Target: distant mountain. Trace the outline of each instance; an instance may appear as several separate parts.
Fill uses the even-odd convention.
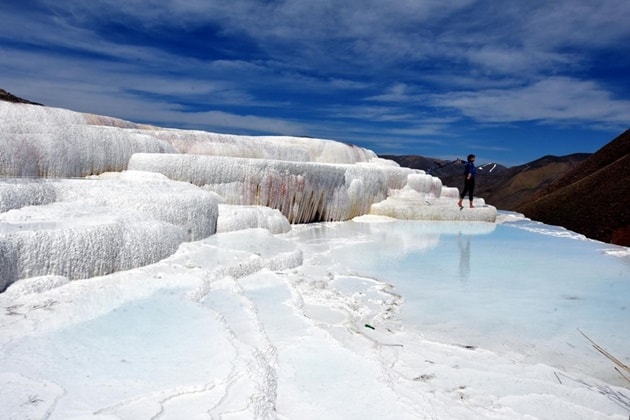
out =
[[[521,212],[530,218],[548,224],[562,226],[596,240],[630,247],[630,129],[593,154],[578,153],[566,156],[546,156],[523,165],[508,168],[494,163],[483,164],[479,167],[475,194],[500,209]],[[463,188],[462,164],[418,156],[402,156],[384,155],[380,157],[396,161],[402,166],[425,170],[440,178],[445,185]]]
[[[496,163],[481,163],[478,167],[475,195],[483,198],[489,203],[500,209],[507,210],[515,210],[517,206],[532,199],[536,195],[583,161],[590,155],[582,153],[559,157],[555,156],[546,156],[526,164],[509,168]],[[418,156],[405,156],[383,155],[379,157],[396,161],[402,166],[425,170],[429,173],[440,178],[445,185],[459,188],[463,188],[463,163],[454,161],[448,161]]]
[[[24,99],[18,97],[2,89],[0,89],[0,100],[9,102],[18,103],[24,103],[34,105],[42,105],[42,104],[34,102]]]
[[[495,176],[487,176],[479,179],[478,184],[477,194],[485,199],[490,203],[494,203],[501,208],[507,210],[515,210],[519,205],[529,202],[543,190],[589,157],[591,154],[580,153],[564,156],[554,156],[548,155],[523,165],[515,166],[500,172]],[[482,170],[477,173],[483,174]]]
[[[515,209],[528,217],[549,224],[560,225],[598,240],[626,246],[630,246],[630,130],[627,130],[555,182],[543,189],[529,202],[519,205]]]

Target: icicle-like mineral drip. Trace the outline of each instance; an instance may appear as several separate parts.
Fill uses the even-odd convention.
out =
[[[321,164],[317,163],[219,157],[215,156],[152,154],[135,154],[130,160],[129,169],[159,172],[172,179],[190,182],[221,195],[228,204],[251,205],[260,205],[278,209],[292,223],[306,223],[316,221],[341,221],[367,213],[372,204],[385,199],[390,188],[403,186],[411,170],[393,167],[376,165]]]
[[[294,162],[192,155],[144,154],[135,154],[129,162],[129,169],[159,172],[174,180],[180,180],[190,182],[223,196],[227,204],[252,205],[260,205],[278,209],[292,223],[305,223],[315,221],[334,221],[340,210],[334,208],[334,197],[345,192],[345,169],[337,166],[304,162]]]

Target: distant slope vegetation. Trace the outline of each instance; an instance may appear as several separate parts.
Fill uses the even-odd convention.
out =
[[[523,213],[528,217],[549,224],[560,225],[594,239],[625,246],[630,246],[630,130],[627,130],[558,180],[543,190],[530,202],[517,206],[515,210]]]

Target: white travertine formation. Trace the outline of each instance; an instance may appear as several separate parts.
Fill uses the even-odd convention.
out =
[[[477,209],[460,209],[455,205],[459,190],[443,186],[440,180],[421,171],[399,167],[395,162],[379,158],[370,150],[336,141],[299,137],[273,136],[244,136],[152,127],[114,118],[34,105],[0,102],[0,177],[0,239],[0,291],[17,279],[39,276],[61,276],[72,279],[98,275],[150,263],[171,254],[181,242],[204,239],[218,231],[264,228],[274,233],[287,233],[291,224],[321,221],[341,221],[367,214],[376,214],[405,219],[495,221],[496,209],[477,200]],[[59,179],[85,176],[90,179]]]
[[[44,276],[39,276],[21,280],[12,284],[5,292],[12,297],[18,298],[25,295],[41,293],[67,284],[70,280],[66,276],[52,275],[46,275]]]
[[[0,290],[19,279],[38,276],[55,275],[64,276],[71,280],[99,276],[156,262],[172,254],[186,238],[186,234],[181,228],[166,222],[146,218],[143,214],[102,206],[91,206],[83,203],[80,210],[73,201],[8,211],[0,219],[0,241],[4,258],[0,274]]]
[[[465,207],[460,209],[457,205],[455,200],[451,198],[442,198],[433,199],[429,198],[426,193],[421,193],[409,187],[405,188],[394,193],[385,200],[371,205],[370,214],[392,217],[397,219],[416,220],[457,221],[472,221],[495,222],[497,213],[496,207],[486,205],[484,199],[476,198],[473,203],[476,208],[471,208]]]
[[[92,179],[76,180],[30,180],[22,185],[26,189],[19,194],[20,183],[0,181],[0,197],[15,196],[22,197],[21,206],[0,214],[0,291],[16,280],[36,276],[60,275],[72,279],[92,277],[153,263],[172,254],[182,242],[202,239],[215,234],[220,196],[186,183],[172,181],[156,174],[126,172],[121,174],[111,173]]]
[[[24,207],[48,204],[55,202],[74,202],[77,210],[86,205],[95,205],[138,212],[148,217],[178,226],[186,233],[186,240],[199,240],[215,233],[218,214],[218,202],[222,199],[216,195],[200,189],[188,183],[170,181],[164,177],[156,178],[156,174],[129,171],[121,173],[107,173],[91,179],[53,180],[40,179],[20,180],[14,179],[0,180],[0,210],[18,209]],[[0,219],[4,217],[0,211]]]
[[[424,193],[427,197],[436,198],[440,198],[443,192],[443,188],[442,183],[440,179],[426,174],[410,174],[407,179],[407,185],[412,189],[420,193]]]
[[[175,182],[165,179],[143,179],[141,173],[123,173],[118,180],[107,177],[103,179],[83,180],[68,180],[59,185],[58,198],[63,201],[84,201],[100,203],[109,207],[135,211],[146,215],[151,218],[176,225],[184,231],[188,241],[203,239],[215,233],[218,214],[218,204],[221,198],[216,195],[198,188],[187,183]]]
[[[130,159],[129,168],[135,170],[160,172],[171,179],[190,182],[223,196],[227,204],[244,205],[260,205],[278,209],[292,223],[303,223],[315,221],[324,221],[341,220],[339,212],[344,211],[333,204],[342,194],[338,191],[345,187],[345,172],[342,167],[306,162],[295,162],[194,155],[136,154]]]
[[[125,169],[130,156],[135,152],[170,153],[178,153],[174,147],[150,135],[151,127],[109,117],[75,112],[63,109],[25,104],[16,104],[0,101],[0,176],[37,177],[78,177],[110,171],[120,171]]]
[[[134,170],[158,172],[174,180],[190,182],[221,195],[229,205],[260,205],[278,209],[292,223],[306,223],[318,221],[342,221],[367,213],[372,204],[385,199],[390,189],[400,188],[405,185],[407,177],[413,170],[404,168],[376,165],[323,164],[310,162],[300,162],[176,154],[134,154],[129,163],[129,169]]]
[[[28,177],[80,177],[110,171],[121,171],[126,169],[128,161],[133,153],[141,152],[162,153],[178,153],[175,148],[148,135],[128,131],[120,128],[82,125],[38,125],[34,124],[6,125],[0,118],[0,123],[5,124],[0,132],[0,175]]]
[[[0,213],[27,206],[49,204],[56,201],[56,190],[47,180],[37,179],[14,179],[3,179],[0,183]]]
[[[189,154],[223,156],[259,159],[284,160],[288,161],[350,164],[373,161],[378,159],[373,151],[356,146],[342,143],[332,140],[298,137],[276,136],[245,136],[226,134],[222,134],[191,130],[151,130],[149,134],[174,146],[180,153]],[[146,130],[138,130],[139,133],[146,133]]]
[[[285,233],[291,231],[291,226],[288,220],[279,210],[261,206],[246,206],[223,204],[219,204],[219,217],[217,223],[217,233],[222,232],[228,232],[253,228],[260,228],[265,229],[274,234]]]
[[[451,187],[443,186],[441,192],[441,197],[443,198],[447,198],[458,199],[459,197],[459,190],[455,187]]]

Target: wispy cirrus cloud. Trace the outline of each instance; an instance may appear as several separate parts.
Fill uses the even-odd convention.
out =
[[[228,113],[220,111],[210,111],[199,113],[187,113],[177,119],[186,121],[192,125],[211,127],[216,131],[227,130],[234,133],[243,134],[250,132],[265,134],[266,133],[274,133],[278,135],[288,135],[299,136],[304,135],[310,131],[304,124],[293,123],[283,119],[279,119],[260,117],[252,115],[240,115]]]
[[[358,142],[363,145],[392,148],[442,143],[460,144],[463,138],[488,142],[500,142],[520,124],[536,124],[535,130],[555,129],[554,134],[575,137],[577,128],[602,140],[628,125],[630,59],[624,42],[630,38],[630,5],[624,0],[505,1],[497,4],[478,0],[437,1],[393,0],[302,1],[204,0],[102,0],[87,2],[80,0],[39,0],[31,2],[8,2],[0,11],[1,87],[46,104],[159,124],[254,133],[296,133]]]
[[[455,108],[468,117],[485,122],[511,122],[536,120],[550,122],[554,121],[580,123],[595,121],[617,124],[622,128],[630,122],[630,100],[618,99],[594,82],[584,81],[566,77],[551,77],[526,86],[510,89],[494,89],[469,92],[453,92],[435,96],[434,101],[438,106]]]

